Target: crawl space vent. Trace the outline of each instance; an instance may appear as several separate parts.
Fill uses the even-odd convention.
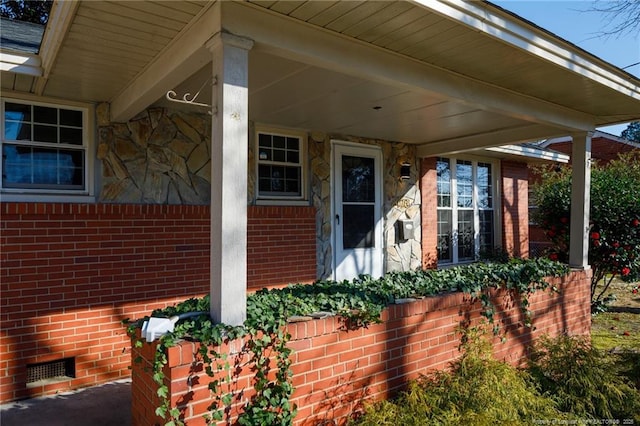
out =
[[[74,358],[68,358],[44,363],[27,365],[27,384],[32,383],[49,380],[56,380],[67,379],[75,377],[75,365]]]

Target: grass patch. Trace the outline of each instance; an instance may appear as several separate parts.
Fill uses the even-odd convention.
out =
[[[607,312],[596,315],[592,319],[592,327],[591,331],[592,343],[595,348],[605,351],[611,351],[640,350],[640,314],[620,312]]]

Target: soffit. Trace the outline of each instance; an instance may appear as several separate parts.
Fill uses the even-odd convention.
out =
[[[374,45],[465,76],[598,117],[596,125],[616,123],[637,117],[639,96],[636,78],[629,74],[623,75],[621,79],[635,80],[635,100],[627,97],[633,90],[621,94],[604,85],[595,83],[577,70],[585,65],[580,56],[585,56],[602,68],[602,72],[624,74],[611,65],[566,42],[557,53],[561,57],[552,59],[565,62],[569,69],[560,67],[550,59],[541,59],[542,49],[552,49],[546,41],[552,34],[532,25],[528,31],[531,43],[520,50],[502,39],[511,37],[490,28],[486,33],[479,32],[477,26],[460,24],[449,17],[414,3],[381,1],[342,2],[290,1],[257,1],[250,2],[268,9]],[[485,1],[484,5],[503,18],[492,18],[501,25],[515,16]],[[435,6],[442,2],[434,0],[425,4]],[[563,43],[556,36],[554,42]],[[471,8],[478,7],[471,2]]]
[[[549,104],[596,116],[594,126],[638,118],[639,104],[637,100],[502,41],[498,36],[487,35],[415,3],[392,1],[252,1],[256,9],[359,42],[472,80]],[[514,114],[491,112],[490,108],[415,90],[402,84],[389,84],[364,78],[262,51],[259,42],[250,53],[250,112],[252,120],[277,125],[422,144],[435,141],[447,148],[447,140],[469,139],[469,147],[500,144],[567,134],[567,129],[539,125],[533,133],[528,131],[534,123]],[[120,95],[166,51],[169,44],[186,31],[213,3],[204,1],[84,1],[79,4],[42,94],[48,97],[88,102],[111,102]],[[33,92],[34,78],[2,72],[2,89]],[[192,76],[183,75],[178,91],[194,91],[207,79],[209,67]],[[211,99],[208,91],[200,99]]]
[[[173,39],[200,13],[207,1],[82,1],[79,6],[50,74],[43,94],[55,98],[70,98],[81,101],[97,102],[108,101],[125,89],[128,85],[166,46]]]

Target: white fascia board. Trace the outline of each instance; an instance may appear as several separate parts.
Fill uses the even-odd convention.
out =
[[[589,131],[594,129],[595,117],[581,112],[502,88],[416,60],[380,47],[312,25],[249,3],[223,2],[223,27],[231,33],[252,39],[256,43],[254,49],[285,58],[290,59],[378,82],[423,92],[429,95],[456,101],[527,121],[570,130]]]
[[[488,35],[505,43],[519,48],[531,54],[610,88],[635,99],[640,100],[640,80],[610,64],[594,56],[589,54],[595,61],[591,60],[584,51],[557,37],[549,34],[505,13],[491,12],[484,3],[455,0],[411,0],[411,1],[448,18]]]
[[[592,140],[598,138],[602,138],[607,139],[611,141],[631,146],[635,148],[640,148],[640,143],[628,140],[621,137],[604,132],[596,130],[592,135]],[[570,136],[565,136],[556,138],[548,139],[540,143],[539,146],[543,147],[547,147],[554,144],[559,143],[568,142],[572,142],[573,138]]]
[[[2,51],[4,52],[0,52],[0,70],[5,71],[32,76],[39,77],[43,75],[43,71],[40,58],[36,55],[30,54],[23,54],[15,52]]]
[[[515,128],[503,129],[481,134],[426,143],[417,147],[417,155],[420,157],[430,157],[440,155],[457,153],[476,150],[482,148],[501,146],[507,144],[513,144],[527,142],[538,139],[555,135],[566,133],[565,131],[535,124],[531,124]]]
[[[68,0],[64,1],[54,1],[40,47],[40,57],[42,62],[43,74],[36,82],[35,89],[35,93],[39,95],[43,95],[47,79],[54,65],[60,49],[64,40],[75,17],[79,2],[75,0]]]
[[[505,145],[503,146],[486,148],[486,150],[498,153],[521,156],[538,160],[543,160],[564,163],[569,163],[570,156],[562,153],[546,150],[537,149],[533,147],[529,147],[520,145]]]
[[[212,61],[212,53],[204,46],[210,38],[221,30],[220,21],[220,2],[211,2],[204,6],[202,10],[130,84],[111,100],[111,121],[116,122],[125,122],[165,95],[166,92]]]

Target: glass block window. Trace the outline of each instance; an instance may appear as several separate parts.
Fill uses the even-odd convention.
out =
[[[438,263],[445,264],[473,261],[479,257],[480,253],[491,251],[494,247],[495,235],[494,202],[495,196],[494,192],[495,188],[492,163],[450,158],[438,158],[436,163],[437,175],[437,241]]]
[[[2,172],[1,189],[18,189],[27,191],[38,190],[63,190],[67,192],[85,191],[87,187],[87,160],[86,113],[85,109],[27,103],[22,101],[4,100],[2,104],[2,138],[1,143],[2,159],[1,166]]]
[[[258,171],[257,176],[258,198],[269,199],[303,199],[305,195],[304,186],[304,171],[303,167],[304,149],[304,139],[302,135],[273,133],[262,131],[257,131],[257,157]]]

